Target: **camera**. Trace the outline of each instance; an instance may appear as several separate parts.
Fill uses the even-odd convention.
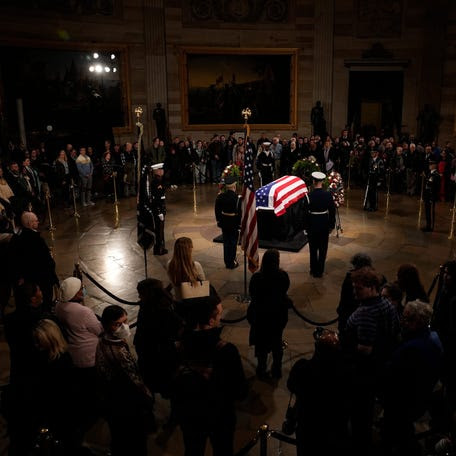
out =
[[[297,409],[296,404],[292,405],[289,405],[286,412],[285,419],[282,425],[282,432],[287,435],[291,435],[295,432],[297,425]]]

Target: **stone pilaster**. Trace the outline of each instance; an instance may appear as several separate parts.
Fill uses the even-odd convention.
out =
[[[327,125],[327,129],[331,134],[332,128],[333,68],[333,53],[334,31],[334,0],[315,0],[314,50],[313,68],[314,72],[313,95],[313,106],[317,100],[321,101],[323,106]],[[309,106],[309,117],[312,106]]]
[[[145,50],[146,96],[148,113],[147,111],[147,119],[151,119],[147,129],[147,145],[150,145],[152,137],[156,136],[156,128],[155,123],[152,119],[152,113],[155,107],[156,103],[161,103],[168,116],[168,105],[167,74],[165,32],[165,0],[144,0],[144,42]]]

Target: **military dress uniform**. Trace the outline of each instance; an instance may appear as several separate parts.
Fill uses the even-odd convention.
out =
[[[155,243],[153,251],[154,255],[163,255],[169,252],[165,249],[164,230],[166,211],[166,202],[165,187],[162,178],[154,174],[150,184],[149,196],[155,228]],[[160,164],[158,165],[153,165],[151,169],[162,169],[156,167],[164,164]]]
[[[322,277],[324,270],[330,232],[334,229],[336,221],[335,218],[335,205],[331,193],[321,188],[315,188],[308,196],[305,212],[305,230],[306,228],[309,243],[310,263],[310,274],[315,277]],[[324,173],[316,172],[311,176],[318,175],[316,179],[321,180],[325,178]]]
[[[231,269],[237,268],[238,264],[236,261],[236,252],[239,234],[241,217],[240,200],[235,191],[227,189],[225,192],[221,192],[217,197],[215,203],[215,215],[218,227],[222,228],[224,253],[224,260],[226,268]]]
[[[424,231],[432,232],[434,230],[435,214],[435,205],[438,200],[439,196],[440,186],[441,179],[437,169],[433,169],[427,177],[425,183],[425,188],[423,194],[423,198],[425,206],[426,226],[423,230]]]
[[[264,150],[258,154],[257,161],[257,167],[259,174],[261,186],[266,185],[274,180],[273,176],[274,172],[274,161],[275,163],[274,157],[271,151]],[[270,143],[263,143],[264,147],[268,147]]]
[[[376,157],[374,158],[370,158],[368,174],[368,182],[367,187],[365,193],[364,204],[363,209],[369,211],[376,211],[378,208],[378,186],[380,181],[383,176],[384,172],[384,163],[382,159]]]

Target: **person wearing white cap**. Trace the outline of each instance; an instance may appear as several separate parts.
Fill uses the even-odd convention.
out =
[[[60,301],[56,304],[55,311],[57,318],[65,330],[69,344],[68,349],[72,357],[76,367],[85,368],[92,368],[95,364],[95,353],[98,342],[98,337],[102,331],[102,326],[93,311],[89,308],[84,306],[84,290],[81,280],[75,277],[70,277],[62,281],[60,288]]]
[[[94,423],[97,418],[97,411],[94,405],[97,401],[95,385],[97,381],[95,366],[95,358],[98,341],[103,329],[101,324],[92,310],[84,305],[84,288],[80,279],[73,277],[69,277],[60,283],[60,299],[55,308],[55,314],[60,323],[65,336],[68,342],[68,349],[75,367],[74,372],[75,382],[79,385],[77,401],[78,405],[77,410],[80,432],[86,432]]]
[[[308,235],[310,259],[310,274],[314,277],[322,277],[324,270],[328,246],[329,234],[335,227],[335,205],[331,193],[323,189],[323,182],[327,176],[324,173],[317,171],[312,173],[313,183],[313,191],[308,195],[305,213],[305,227]]]
[[[259,173],[260,181],[261,186],[264,186],[273,181],[274,161],[274,157],[270,149],[271,143],[267,141],[262,143],[262,151],[258,154],[257,161],[257,168]]]

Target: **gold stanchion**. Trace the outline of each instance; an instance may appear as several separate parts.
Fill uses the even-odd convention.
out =
[[[418,221],[417,225],[419,229],[421,227],[422,209],[424,201],[423,199],[425,182],[425,176],[423,172],[422,175],[421,186],[420,199],[419,206]]]
[[[193,209],[195,216],[197,213],[197,208],[196,189],[196,180],[195,163],[192,163],[193,179]]]
[[[349,156],[348,171],[347,187],[347,191],[348,193],[351,189],[350,187],[351,177],[351,170],[353,159],[353,151],[351,151]]]
[[[449,210],[452,212],[452,216],[451,223],[450,232],[448,238],[450,240],[454,238],[454,227],[456,215],[456,192],[455,195],[453,205],[451,209]]]
[[[385,218],[387,218],[388,217],[390,200],[390,193],[391,175],[391,170],[388,170],[387,179],[387,192],[386,199]]]
[[[71,185],[73,200],[74,208],[74,212],[73,216],[77,219],[81,216],[80,215],[77,211],[76,197],[74,187],[74,181],[75,180],[71,179]]]
[[[47,189],[45,195],[46,202],[47,206],[49,221],[49,231],[52,233],[56,229],[54,225],[53,224],[51,211],[50,204],[50,194],[49,189]]]
[[[118,205],[117,191],[116,186],[116,181],[117,173],[115,170],[112,174],[113,179],[114,195],[114,203],[113,203],[115,207],[115,220],[114,229],[115,229],[119,228],[120,224],[119,212]]]

